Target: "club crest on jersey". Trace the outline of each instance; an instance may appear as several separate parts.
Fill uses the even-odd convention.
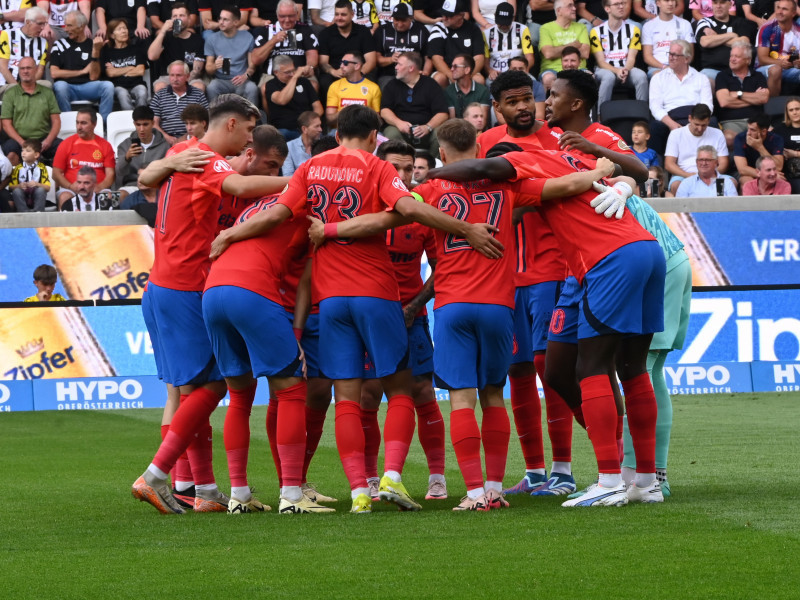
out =
[[[369,92],[369,88],[366,86],[362,86],[361,89],[361,93],[366,96],[368,93]]]
[[[392,186],[401,191],[408,191],[408,189],[401,179],[399,177],[395,177],[392,182]]]
[[[622,139],[618,141],[618,146],[620,150],[626,151],[630,149],[628,145],[626,144],[624,140],[623,141]]]
[[[410,39],[412,43],[417,43],[419,40],[419,36],[417,35],[412,35]]]
[[[227,172],[233,171],[232,167],[228,163],[227,161],[223,160],[216,160],[213,166],[213,170],[218,173]]]

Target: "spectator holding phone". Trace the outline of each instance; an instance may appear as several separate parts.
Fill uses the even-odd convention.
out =
[[[139,106],[134,109],[132,117],[136,131],[120,143],[117,149],[117,159],[115,173],[115,187],[122,192],[121,200],[138,189],[137,183],[139,170],[147,166],[150,162],[164,157],[170,146],[161,132],[154,128],[154,111],[148,106]]]

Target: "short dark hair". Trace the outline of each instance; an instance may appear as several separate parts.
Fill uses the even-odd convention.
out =
[[[380,120],[377,113],[372,109],[366,106],[360,105],[348,105],[338,113],[338,132],[340,139],[347,138],[366,139],[373,131],[377,131],[380,127]]]
[[[252,146],[256,154],[263,155],[269,153],[273,148],[281,157],[285,158],[288,154],[288,147],[284,137],[274,126],[266,124],[257,126],[253,131],[253,142]]]
[[[422,71],[423,61],[421,56],[419,52],[410,51],[408,52],[403,52],[400,56],[405,58],[410,61],[414,63],[418,70]]]
[[[637,121],[633,124],[632,128],[637,127],[643,128],[648,135],[650,132],[649,122],[642,120],[639,121]]]
[[[579,49],[573,46],[566,46],[562,49],[561,56],[562,58],[566,56],[573,55],[578,55],[580,59],[580,53]]]
[[[134,108],[132,112],[132,121],[143,120],[148,120],[152,121],[155,117],[154,112],[148,105],[142,105]]]
[[[747,119],[747,124],[756,123],[759,129],[768,129],[771,124],[771,119],[769,115],[762,113],[761,114],[752,116]]]
[[[380,145],[377,149],[376,156],[385,161],[387,154],[396,154],[404,156],[408,156],[412,158],[412,161],[415,157],[415,150],[413,146],[401,140],[388,140]]]
[[[365,60],[364,55],[360,51],[354,50],[349,50],[344,54],[347,55],[352,55],[362,66],[365,64]]]
[[[518,56],[511,57],[509,60],[509,66],[511,62],[521,62],[525,64],[527,69],[528,62],[524,55],[516,55]]]
[[[311,149],[311,153],[312,157],[322,153],[338,147],[339,145],[334,136],[322,136],[321,138],[315,141],[312,145]]]
[[[473,56],[466,54],[457,54],[454,58],[454,60],[459,58],[464,60],[467,66],[469,67],[471,74],[475,72],[475,62]]]
[[[299,127],[307,127],[316,119],[321,119],[320,115],[313,111],[303,111],[299,116],[297,122]]]
[[[236,94],[222,94],[215,99],[209,107],[209,121],[210,123],[232,114],[245,119],[255,118],[256,120],[260,118],[260,113],[257,107],[245,98]]]
[[[42,153],[42,145],[40,141],[36,139],[25,139],[21,145],[23,149],[27,148],[37,153]]]
[[[525,88],[530,88],[533,92],[533,81],[529,75],[525,72],[509,70],[499,74],[497,78],[492,82],[490,91],[492,96],[495,101],[499,102],[502,92],[512,89]]]
[[[573,96],[583,101],[583,107],[584,111],[587,116],[598,101],[598,89],[597,84],[592,74],[578,69],[573,70],[563,70],[557,73],[557,79],[565,80]]]
[[[436,164],[436,160],[429,152],[422,150],[418,150],[415,154],[415,160],[418,158],[422,159],[426,161],[429,169],[435,168]]]
[[[93,124],[97,124],[97,114],[93,108],[85,107],[81,107],[75,112],[78,114],[84,114],[89,115],[90,119]]]
[[[180,120],[185,121],[189,120],[196,121],[201,121],[208,124],[209,120],[209,112],[207,108],[200,104],[196,103],[189,103],[183,110],[180,115]]]
[[[51,265],[45,264],[37,266],[33,273],[33,280],[38,281],[47,285],[55,284],[57,280],[57,270]]]
[[[350,0],[337,0],[334,6],[334,8],[349,8],[352,13],[353,9]]]
[[[225,4],[220,9],[220,14],[222,11],[226,11],[232,14],[237,21],[241,19],[241,13],[240,9],[236,6],[232,4]]]
[[[518,152],[523,151],[523,148],[511,142],[501,142],[491,147],[486,154],[486,158],[493,158],[501,156],[511,152]]]
[[[711,110],[706,104],[702,103],[697,103],[692,109],[689,116],[694,119],[699,120],[703,120],[710,119],[711,115]]]
[[[470,123],[462,119],[450,119],[437,128],[437,136],[440,144],[453,149],[458,152],[466,152],[476,145],[477,132],[474,126]]]

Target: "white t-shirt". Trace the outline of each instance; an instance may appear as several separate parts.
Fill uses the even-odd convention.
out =
[[[320,19],[327,22],[333,22],[333,20],[335,9],[335,0],[308,0],[307,7],[309,11],[313,9],[320,10]]]
[[[671,42],[678,39],[684,40],[694,45],[695,40],[692,28],[688,21],[679,17],[673,16],[671,20],[665,21],[660,18],[650,19],[642,26],[642,44],[652,46],[654,58],[666,66],[668,63],[668,55]]]
[[[711,145],[716,149],[719,157],[728,156],[729,154],[725,138],[721,130],[709,126],[700,138],[695,136],[689,131],[689,125],[671,131],[668,138],[665,152],[665,156],[675,157],[679,168],[690,173],[697,173],[696,162],[697,148],[703,145]]]

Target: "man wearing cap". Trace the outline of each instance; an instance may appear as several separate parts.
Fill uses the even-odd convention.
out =
[[[425,58],[422,73],[429,76],[433,68],[431,59],[427,57],[427,51],[429,34],[427,28],[412,18],[412,7],[407,3],[403,2],[396,5],[392,11],[392,18],[390,22],[382,24],[374,35],[375,46],[377,51],[378,83],[382,87],[395,77],[395,66],[400,55],[405,52],[417,52]]]
[[[487,73],[487,86],[497,77],[497,75],[508,70],[510,59],[519,56],[523,56],[527,62],[527,71],[534,67],[534,51],[529,28],[522,24],[514,21],[514,6],[507,2],[501,2],[497,7],[495,13],[495,25],[484,31],[484,35],[489,53]]]
[[[485,49],[483,35],[480,28],[472,21],[465,21],[465,13],[468,9],[462,0],[444,0],[441,11],[443,19],[441,23],[436,24],[431,33],[429,41],[428,54],[432,60],[434,68],[433,77],[443,88],[454,81],[450,66],[457,54],[468,54],[472,56],[475,62],[474,79],[479,83],[486,83],[482,74],[485,62]]]

